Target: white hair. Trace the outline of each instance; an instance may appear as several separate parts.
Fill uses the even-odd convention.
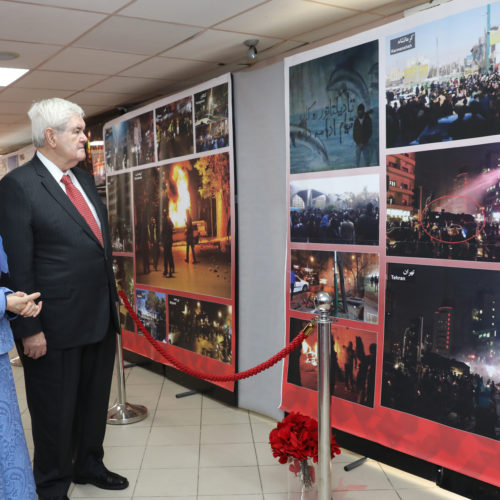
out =
[[[85,115],[83,109],[78,105],[65,99],[57,98],[51,98],[35,102],[28,111],[28,115],[31,120],[32,126],[32,139],[35,147],[43,147],[45,144],[45,129],[52,128],[59,132],[63,132],[72,116],[78,115],[83,119]]]

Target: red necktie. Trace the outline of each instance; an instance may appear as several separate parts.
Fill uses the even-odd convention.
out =
[[[81,192],[77,189],[68,175],[63,175],[61,181],[66,186],[66,193],[86,222],[103,247],[104,245],[102,235],[100,229],[94,216]]]

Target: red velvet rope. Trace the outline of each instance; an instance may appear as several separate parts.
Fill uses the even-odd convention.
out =
[[[130,304],[124,292],[120,290],[119,294],[124,304],[137,326],[151,344],[161,355],[165,359],[178,369],[194,377],[211,381],[226,382],[244,379],[255,375],[269,368],[281,360],[295,350],[313,330],[313,323],[311,322],[300,332],[298,336],[283,349],[271,358],[255,367],[248,370],[230,375],[211,375],[198,371],[194,370],[178,361],[167,352],[162,343],[156,341],[145,328]]]

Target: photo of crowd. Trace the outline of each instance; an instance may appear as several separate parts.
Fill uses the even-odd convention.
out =
[[[169,310],[168,343],[206,357],[229,364],[232,364],[232,306],[203,301],[185,297],[169,295]]]
[[[138,288],[136,291],[136,306],[137,314],[142,324],[153,338],[157,341],[166,343],[166,294]],[[142,335],[142,331],[138,330],[138,334]]]
[[[387,255],[479,261],[500,261],[500,147],[497,143],[458,148],[442,149],[387,156]]]
[[[328,291],[334,299],[334,306],[331,312],[331,316],[358,321],[378,324],[378,298],[379,258],[377,254],[348,253],[340,252],[327,252],[291,249],[290,289],[290,309],[295,311],[316,314],[314,298],[319,291]]]
[[[193,131],[193,112],[192,97],[189,96],[161,107],[155,110],[157,143],[157,153],[158,161],[192,154],[194,150]]]
[[[499,69],[500,39],[498,27],[500,23],[500,3],[493,3],[417,27],[406,33],[401,33],[387,39],[386,108],[386,131],[388,148],[431,143],[500,134],[500,74]]]
[[[131,201],[131,178],[129,173],[108,176],[107,185],[107,201],[109,225],[113,252],[122,252],[129,253],[133,252],[132,204]]]
[[[140,165],[151,163],[155,161],[153,112],[151,111],[124,121],[120,122],[105,129],[104,136],[104,143],[106,168],[108,172],[130,168]]]
[[[349,244],[364,245],[379,245],[379,197],[380,187],[378,174],[307,179],[290,182],[290,230],[292,242]]]
[[[289,67],[289,96],[290,174],[379,165],[379,141],[378,40],[364,44]]]
[[[198,93],[194,95],[195,105],[195,119],[196,151],[197,153],[219,149],[229,146],[229,123],[228,118],[229,114],[228,88],[228,84],[225,83]]]
[[[147,168],[133,173],[136,279],[138,283],[173,290],[230,298],[232,288],[230,202],[230,173],[228,152],[187,161],[176,162],[165,166]]]
[[[376,333],[332,324],[332,344],[330,372],[330,389],[333,396],[370,407],[374,406],[374,399],[377,345],[376,340]],[[302,344],[302,348],[293,351],[289,356],[287,382],[292,384],[312,390],[318,390],[318,346],[317,333],[313,332]],[[296,337],[306,325],[307,321],[290,317],[290,342]]]
[[[133,262],[133,257],[113,256],[113,269],[117,286],[117,290],[124,292],[130,304],[134,307],[134,285]],[[119,313],[120,315],[120,324],[122,329],[131,332],[135,332],[136,330],[135,324],[132,318],[128,312],[124,304],[120,301]]]
[[[382,405],[455,428],[500,440],[500,355],[498,302],[500,298],[498,271],[398,264],[389,264],[387,272],[386,309],[383,368]]]

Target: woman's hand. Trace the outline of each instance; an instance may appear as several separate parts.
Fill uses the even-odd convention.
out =
[[[37,292],[29,295],[23,292],[17,292],[6,295],[6,303],[7,301],[6,309],[14,314],[26,317],[37,317],[42,308],[42,301],[37,304],[34,301],[39,298],[41,294]]]

